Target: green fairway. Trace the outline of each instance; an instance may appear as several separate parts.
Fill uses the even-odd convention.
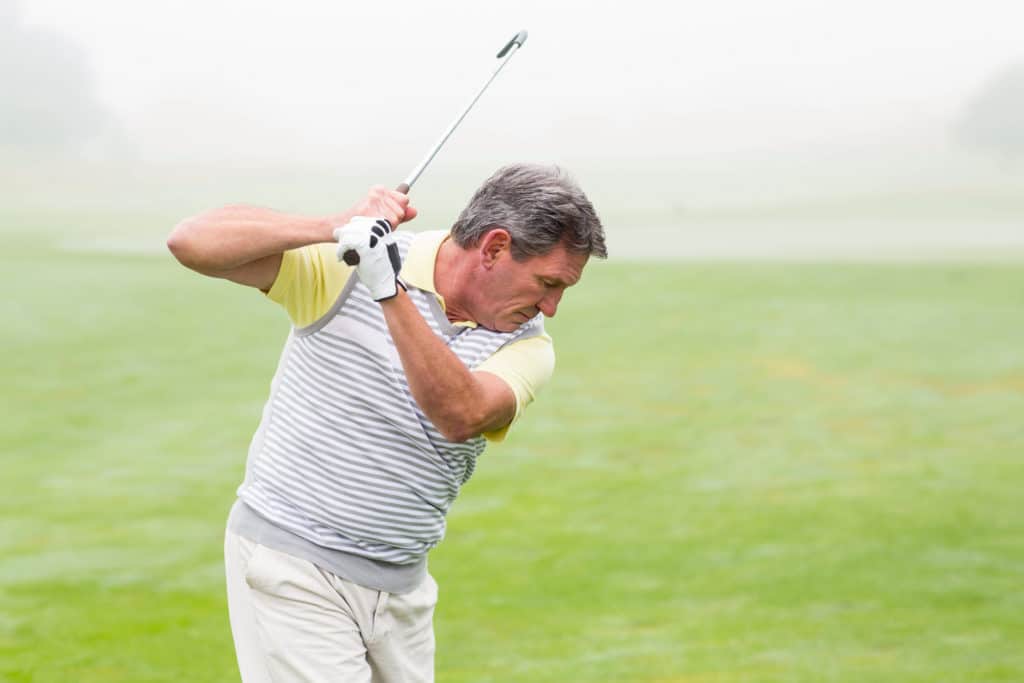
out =
[[[488,449],[449,518],[448,537],[430,558],[441,592],[436,621],[438,682],[957,682],[1024,680],[1024,270],[1020,264],[612,264],[593,264],[549,325],[559,358],[555,378],[503,444]],[[224,595],[221,557],[223,527],[288,325],[283,312],[253,291],[189,273],[165,254],[60,248],[58,239],[36,239],[31,218],[7,216],[0,262],[11,290],[2,302],[2,488],[0,498],[0,682],[237,681]]]

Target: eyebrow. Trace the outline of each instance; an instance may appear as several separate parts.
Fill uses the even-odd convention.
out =
[[[563,280],[558,276],[540,275],[538,276],[541,280],[552,283],[554,286],[571,287],[573,283],[568,283]]]

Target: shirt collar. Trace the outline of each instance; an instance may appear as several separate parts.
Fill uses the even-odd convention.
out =
[[[434,273],[438,252],[441,246],[450,236],[448,231],[438,230],[417,233],[412,240],[400,273],[400,277],[403,282],[418,289],[431,293],[437,298],[442,310],[446,310],[444,298],[436,290],[434,279]],[[473,321],[462,321],[453,323],[454,325],[474,328],[478,325]]]

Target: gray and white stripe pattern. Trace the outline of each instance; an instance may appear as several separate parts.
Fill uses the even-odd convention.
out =
[[[329,313],[308,328],[293,330],[285,346],[259,428],[250,447],[245,480],[237,493],[244,502],[270,522],[317,545],[379,561],[402,565],[417,562],[444,537],[446,515],[461,486],[472,476],[477,458],[485,447],[485,438],[477,437],[461,443],[447,441],[419,408],[411,393],[380,307],[354,274]],[[543,333],[543,317],[539,315],[512,333],[452,326],[432,293],[409,287],[409,294],[430,327],[470,370],[506,344]],[[414,234],[395,233],[404,260]]]

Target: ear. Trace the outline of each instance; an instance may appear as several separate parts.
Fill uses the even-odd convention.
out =
[[[502,228],[494,228],[486,233],[479,242],[479,251],[482,264],[484,268],[489,269],[501,258],[503,254],[510,254],[511,242],[511,237],[509,233]]]

